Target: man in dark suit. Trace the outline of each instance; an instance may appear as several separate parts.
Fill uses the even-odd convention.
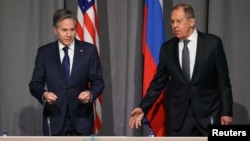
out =
[[[128,125],[132,128],[140,126],[142,118],[146,115],[154,102],[158,97],[167,84],[166,103],[166,107],[167,117],[166,122],[167,132],[167,136],[208,136],[207,129],[209,124],[216,124],[227,125],[232,123],[232,107],[233,103],[231,86],[227,63],[221,39],[215,35],[202,33],[195,28],[195,20],[193,8],[189,5],[183,4],[179,4],[174,7],[171,12],[171,19],[170,23],[175,37],[164,43],[161,48],[159,62],[157,71],[147,91],[146,95],[141,102],[138,108],[135,108],[131,113],[131,118]],[[183,49],[186,45],[188,50],[188,55],[183,56]],[[188,69],[185,70],[186,61]],[[187,45],[183,44],[187,41]]]
[[[44,135],[61,136],[66,136],[70,135],[75,136],[87,136],[92,134],[94,116],[93,111],[93,103],[98,96],[102,93],[104,86],[101,62],[100,62],[97,50],[95,46],[86,42],[82,42],[76,39],[75,40],[76,28],[76,19],[72,12],[61,8],[54,13],[53,20],[54,32],[58,39],[51,43],[45,45],[39,48],[37,54],[35,62],[35,66],[31,82],[29,84],[30,92],[40,103],[44,105],[43,116],[43,129]],[[64,66],[64,58],[68,58],[68,62]]]

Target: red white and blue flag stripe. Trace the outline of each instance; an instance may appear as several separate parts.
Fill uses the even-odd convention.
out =
[[[97,48],[99,54],[100,54],[99,49],[99,45],[98,26],[97,5],[97,1],[95,0],[78,0],[77,14],[77,18],[76,37],[77,39],[88,42],[94,44]],[[100,95],[94,103],[94,119],[93,132],[96,136],[102,127],[102,96]]]
[[[150,83],[154,76],[156,72],[158,63],[159,63],[159,58],[160,50],[161,46],[165,40],[164,21],[163,8],[163,4],[162,0],[145,0],[144,3],[143,27],[143,45],[142,49],[144,60],[143,86],[143,95],[144,97],[146,93]],[[148,113],[146,118],[156,137],[157,136],[165,136],[166,131],[165,126],[165,119],[166,119],[164,103],[163,104],[165,93],[165,91],[163,91],[164,94],[161,94],[161,95],[154,104],[153,106]]]

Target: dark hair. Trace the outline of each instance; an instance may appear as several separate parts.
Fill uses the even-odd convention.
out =
[[[76,18],[73,13],[74,12],[69,11],[71,10],[63,9],[59,9],[54,13],[53,18],[53,26],[56,27],[57,27],[59,22],[65,19],[70,18],[74,20],[76,23]]]
[[[172,11],[180,8],[183,8],[183,10],[186,16],[186,18],[195,18],[194,10],[193,9],[191,5],[185,4],[177,4],[177,5],[173,7]]]

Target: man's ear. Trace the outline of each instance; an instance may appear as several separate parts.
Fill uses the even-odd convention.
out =
[[[55,27],[53,27],[54,33],[56,35],[57,35],[57,31]]]
[[[195,25],[195,19],[194,18],[190,18],[189,20],[190,24],[190,27],[194,27]]]

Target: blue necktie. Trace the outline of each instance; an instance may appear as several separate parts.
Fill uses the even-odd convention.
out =
[[[67,84],[68,84],[70,75],[70,62],[68,54],[68,47],[64,47],[63,49],[65,54],[62,62],[62,66],[64,74],[65,79]]]
[[[190,80],[190,62],[189,51],[187,45],[189,42],[189,40],[184,40],[183,43],[184,43],[184,47],[182,53],[182,71],[187,80]]]

